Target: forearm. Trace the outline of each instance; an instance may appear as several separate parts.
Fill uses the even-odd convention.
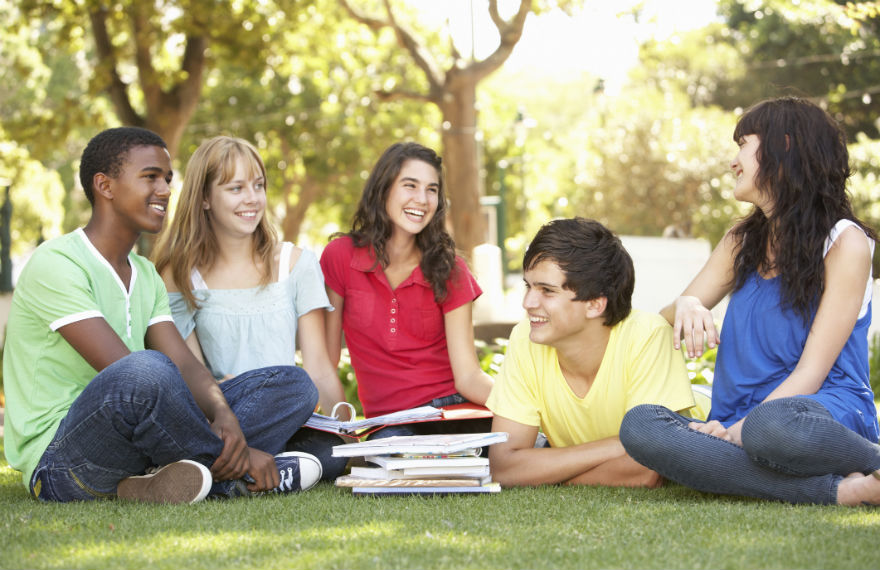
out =
[[[219,417],[226,414],[233,414],[218,384],[207,369],[200,365],[193,356],[193,364],[179,365],[180,371],[183,378],[193,396],[196,403],[211,423]]]
[[[656,488],[662,484],[662,477],[655,472],[641,465],[627,455],[623,455],[605,462],[567,481],[566,485],[593,485],[627,487],[641,487]]]
[[[532,486],[568,482],[608,462],[625,456],[625,451],[617,438],[607,438],[602,440],[569,447],[557,448],[526,448],[510,450],[495,446],[490,452],[490,463],[493,479],[506,487],[515,486]]]
[[[469,401],[477,404],[484,405],[492,389],[494,382],[491,376],[490,376],[481,369],[477,369],[468,376],[461,379],[456,378],[455,385],[457,391]]]
[[[345,400],[344,390],[338,377],[331,371],[310,375],[319,393],[319,406],[322,413],[329,415],[337,403]],[[348,420],[353,418],[342,417],[341,420]]]

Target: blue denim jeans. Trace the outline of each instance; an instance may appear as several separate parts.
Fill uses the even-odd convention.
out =
[[[630,457],[666,478],[701,491],[720,494],[746,496],[797,503],[836,504],[838,483],[847,475],[854,472],[869,473],[880,468],[880,447],[837,422],[822,405],[808,398],[792,397],[769,401],[754,408],[745,419],[741,433],[743,446],[687,428],[692,419],[679,415],[662,406],[646,404],[631,409],[624,417],[620,431],[620,439]]]
[[[307,427],[301,427],[286,444],[285,450],[303,452],[311,454],[318,458],[322,466],[322,481],[332,481],[344,473],[349,461],[349,457],[333,457],[332,452],[333,446],[358,441],[354,439],[346,439],[336,434]]]
[[[173,362],[162,353],[148,350],[130,354],[102,370],[76,398],[39,463],[31,480],[31,493],[41,500],[54,501],[88,500],[115,496],[118,482],[125,477],[142,474],[150,467],[190,458],[209,467],[222,451],[223,443],[214,433]],[[285,443],[310,415],[317,401],[317,391],[307,374],[298,367],[278,366],[250,371],[219,385],[237,418],[249,446],[274,455],[282,451]],[[234,482],[222,482],[213,485],[212,494],[233,494]]]

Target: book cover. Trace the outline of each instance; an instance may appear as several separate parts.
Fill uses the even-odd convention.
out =
[[[439,496],[459,494],[485,494],[498,493],[502,490],[500,484],[496,482],[492,482],[484,485],[473,487],[458,487],[454,486],[430,487],[380,487],[376,486],[372,487],[352,487],[352,494],[356,496],[395,496],[418,495]]]
[[[330,416],[313,413],[304,426],[323,431],[345,435],[352,437],[362,437],[388,425],[399,425],[404,424],[487,418],[493,418],[492,412],[483,406],[470,403],[464,403],[438,408],[424,406],[359,420],[343,421],[336,418],[336,406]],[[343,405],[349,408],[354,418],[354,408],[346,402],[340,402],[337,406]]]
[[[338,457],[348,457],[384,455],[403,453],[448,454],[477,447],[481,447],[506,441],[508,437],[507,432],[487,432],[483,433],[459,434],[441,434],[406,436],[397,436],[334,446],[332,450],[332,455]]]
[[[488,458],[475,456],[465,457],[425,458],[405,457],[401,457],[381,455],[367,457],[367,461],[388,469],[420,468],[429,467],[461,467],[488,466],[489,462]]]
[[[364,488],[369,487],[478,487],[492,481],[489,477],[477,479],[443,479],[445,478],[434,479],[365,479],[353,476],[340,476],[335,480],[335,485],[339,487],[360,487]]]

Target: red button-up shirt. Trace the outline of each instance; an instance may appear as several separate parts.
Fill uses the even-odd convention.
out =
[[[457,256],[455,270],[447,283],[448,293],[443,302],[437,303],[431,286],[418,267],[393,291],[381,267],[376,263],[371,247],[355,248],[351,239],[347,235],[328,244],[321,257],[321,265],[327,286],[344,298],[342,321],[346,344],[349,350],[358,384],[358,394],[367,417],[408,409],[456,392],[447,346],[444,314],[479,297],[482,291],[463,260]]]

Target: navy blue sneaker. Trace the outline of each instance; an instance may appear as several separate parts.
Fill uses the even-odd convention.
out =
[[[270,492],[283,493],[303,491],[312,487],[320,481],[322,474],[322,465],[316,456],[307,453],[294,451],[289,451],[275,455],[275,461],[279,471],[281,484]]]

